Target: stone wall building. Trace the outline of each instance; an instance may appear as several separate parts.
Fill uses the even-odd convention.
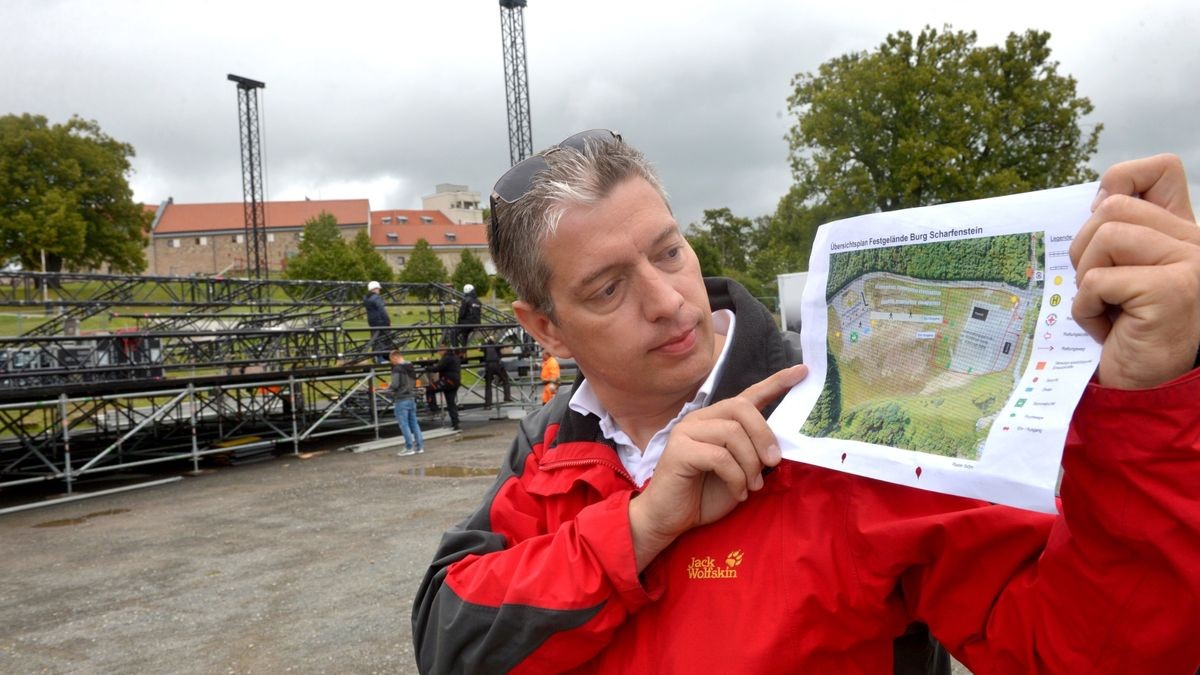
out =
[[[147,274],[167,276],[213,275],[218,274],[241,275],[246,268],[247,252],[244,205],[240,202],[196,204],[179,204],[169,199],[157,208],[147,249]],[[343,237],[349,242],[361,231],[369,231],[370,213],[368,200],[364,199],[334,200],[276,201],[264,203],[267,240],[266,244],[268,269],[273,273],[284,271],[287,258],[297,254],[305,221],[327,212],[334,216]]]

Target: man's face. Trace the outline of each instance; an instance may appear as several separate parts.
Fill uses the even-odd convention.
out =
[[[697,259],[659,194],[639,177],[618,185],[607,198],[593,207],[575,207],[564,213],[557,230],[545,244],[546,258],[551,270],[550,293],[554,307],[554,320],[535,312],[536,333],[555,356],[573,358],[607,406],[668,398],[688,399],[703,381],[715,361],[711,312]],[[518,302],[518,316],[529,316],[529,310],[522,312]]]

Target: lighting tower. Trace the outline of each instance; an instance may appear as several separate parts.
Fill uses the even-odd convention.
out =
[[[237,84],[244,211],[247,276],[257,279],[269,279],[266,242],[266,225],[261,147],[261,139],[257,90],[266,87],[263,82],[235,75],[229,74],[227,79]]]
[[[515,164],[533,154],[527,67],[523,15],[527,0],[499,0],[501,20],[502,39],[511,163]]]

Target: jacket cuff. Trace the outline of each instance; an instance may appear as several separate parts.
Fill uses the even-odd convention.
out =
[[[655,566],[648,568],[645,581],[638,575],[628,511],[632,491],[624,491],[598,503],[589,506],[580,511],[576,518],[577,530],[579,535],[599,561],[607,577],[629,612],[634,612],[661,597],[665,584],[660,575],[650,573]]]
[[[1074,416],[1073,425],[1082,436],[1096,436],[1097,430],[1104,429],[1099,433],[1106,435],[1115,432],[1122,436],[1138,437],[1141,433],[1137,421],[1162,420],[1177,420],[1181,422],[1176,428],[1185,428],[1193,419],[1196,409],[1196,401],[1200,399],[1200,368],[1190,371],[1170,381],[1149,389],[1121,389],[1105,386],[1093,380],[1087,387]],[[1136,420],[1139,415],[1144,420]],[[1111,444],[1099,443],[1106,446]]]

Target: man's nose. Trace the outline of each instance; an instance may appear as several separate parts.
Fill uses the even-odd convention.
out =
[[[684,304],[684,298],[672,284],[670,276],[657,269],[652,265],[647,264],[648,269],[644,270],[641,276],[641,301],[645,318],[649,321],[654,321],[665,318],[673,318]]]

